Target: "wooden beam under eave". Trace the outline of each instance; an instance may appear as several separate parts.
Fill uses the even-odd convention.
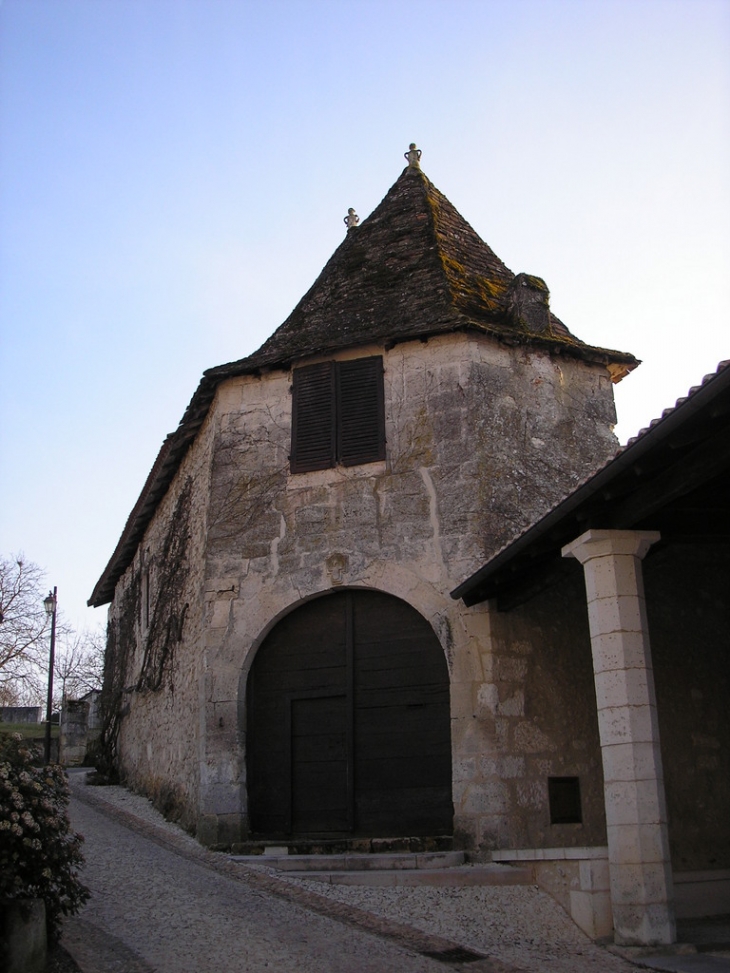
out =
[[[676,500],[702,486],[730,468],[730,438],[724,429],[687,454],[678,459],[670,468],[640,486],[625,500],[613,507],[608,518],[611,527],[622,529],[632,527]]]

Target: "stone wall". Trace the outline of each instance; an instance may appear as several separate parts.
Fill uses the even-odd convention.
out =
[[[495,836],[481,833],[483,820],[495,814],[494,774],[484,773],[484,760],[496,760],[491,714],[482,719],[483,699],[490,692],[494,676],[491,656],[483,651],[489,640],[489,616],[485,609],[466,610],[449,598],[449,591],[501,545],[601,463],[616,446],[611,430],[613,403],[609,380],[604,371],[457,335],[398,346],[385,354],[387,461],[292,476],[288,470],[291,376],[280,373],[229,382],[218,398],[206,588],[208,598],[205,745],[209,769],[207,793],[202,795],[207,841],[223,840],[245,807],[245,679],[255,651],[274,623],[301,601],[339,585],[372,588],[403,598],[429,620],[443,647],[451,673],[456,826],[461,841],[471,848],[494,846]],[[365,347],[342,357],[358,357],[383,351]]]
[[[387,460],[296,475],[289,473],[292,374],[280,371],[228,380],[219,389],[210,413],[117,592],[112,613],[120,613],[123,591],[138,582],[146,558],[155,565],[187,477],[193,482],[193,537],[189,546],[185,625],[163,690],[131,693],[120,739],[125,773],[132,784],[163,801],[164,788],[174,789],[174,802],[208,845],[233,841],[246,832],[245,681],[256,650],[276,621],[303,601],[340,585],[380,590],[404,599],[429,621],[443,646],[451,676],[455,825],[460,840],[466,847],[488,849],[507,839],[501,824],[508,815],[504,780],[524,778],[528,819],[532,784],[543,749],[554,763],[567,732],[554,721],[543,728],[517,712],[534,661],[490,645],[490,615],[486,608],[463,609],[448,593],[495,551],[605,461],[615,451],[613,396],[605,369],[517,347],[508,348],[486,338],[456,334],[384,349],[368,346],[336,357],[384,356]],[[494,705],[524,721],[525,729],[500,742],[496,729]],[[132,681],[139,678],[144,652],[144,633],[137,632]],[[538,746],[538,732],[556,732],[556,742]],[[535,834],[535,823],[523,824],[524,833]]]
[[[43,711],[42,707],[28,706],[20,706],[16,707],[8,706],[0,707],[0,721],[7,723],[23,723],[36,724],[41,722]]]
[[[64,766],[81,766],[86,755],[88,735],[88,724],[90,705],[88,701],[64,699],[61,711],[59,735],[60,761]]]
[[[101,726],[99,710],[99,690],[91,690],[82,699],[74,700],[64,697],[60,713],[59,744],[60,762],[65,766],[82,766],[87,760],[93,764],[95,746],[100,734]]]
[[[492,728],[494,754],[480,761],[485,787],[492,787],[493,799],[480,825],[482,842],[497,849],[562,849],[562,854],[580,846],[597,847],[606,843],[603,779],[584,585],[580,570],[509,612],[491,615],[493,677],[484,690],[479,715]],[[642,562],[668,814],[671,861],[678,892],[678,915],[717,914],[727,908],[730,842],[727,824],[730,813],[730,656],[728,652],[730,613],[726,594],[730,583],[730,554],[722,543],[673,543],[669,537],[663,545],[658,544]],[[583,825],[549,825],[547,776],[579,776],[583,803]],[[527,850],[518,855],[497,854],[498,860],[526,860]]]
[[[509,612],[493,612],[492,677],[480,700],[480,715],[491,732],[493,757],[481,761],[482,777],[495,796],[488,813],[480,822],[483,842],[493,848],[574,848],[606,845],[606,831],[602,767],[590,640],[582,571],[574,570],[566,579]],[[550,777],[578,777],[583,823],[551,824],[547,785]]]
[[[118,584],[110,611],[116,650],[122,661],[119,743],[120,769],[123,780],[132,788],[149,796],[162,811],[188,828],[195,829],[201,777],[199,718],[204,652],[202,600],[211,438],[205,424],[196,442],[189,451],[147,531],[132,563]],[[149,611],[145,617],[145,584],[149,586]]]

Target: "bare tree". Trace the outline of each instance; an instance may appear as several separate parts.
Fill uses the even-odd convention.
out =
[[[91,690],[100,690],[102,686],[104,665],[105,635],[101,630],[85,631],[79,634],[69,630],[61,642],[54,666],[57,694],[55,705],[60,706],[64,698],[78,699]]]
[[[43,603],[43,591],[44,571],[35,564],[26,560],[21,553],[11,557],[0,557],[0,700],[8,704],[35,701],[39,693],[42,700],[42,680],[39,673],[43,670],[45,653],[44,636],[48,622]]]

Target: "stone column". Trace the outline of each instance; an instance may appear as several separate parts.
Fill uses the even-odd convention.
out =
[[[676,939],[667,817],[653,675],[644,594],[641,560],[660,536],[658,532],[591,529],[563,548],[562,555],[576,557],[584,567],[603,765],[612,905],[616,943],[627,945],[669,944]]]

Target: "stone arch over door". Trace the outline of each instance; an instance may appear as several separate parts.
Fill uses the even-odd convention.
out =
[[[342,589],[302,604],[278,622],[263,641],[254,660],[247,683],[247,751],[250,824],[253,834],[265,836],[415,836],[451,834],[452,828],[450,712],[448,668],[440,643],[427,621],[409,605],[396,597],[372,590]]]

